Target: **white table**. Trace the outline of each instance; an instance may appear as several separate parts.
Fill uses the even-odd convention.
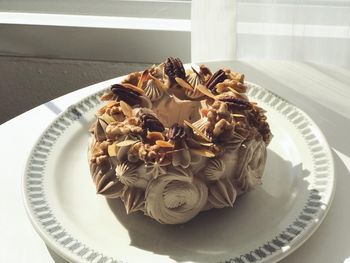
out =
[[[350,70],[338,67],[314,65],[306,63],[273,61],[227,61],[208,64],[212,67],[219,67],[226,66],[245,73],[247,80],[254,82],[285,98],[309,114],[321,129],[325,135],[332,149],[335,161],[337,188],[333,203],[325,220],[311,238],[301,247],[281,262],[287,263],[298,262],[350,262],[350,211],[349,207],[350,193],[350,105]],[[48,250],[44,243],[35,232],[26,216],[22,201],[22,187],[21,182],[27,157],[37,138],[45,127],[55,118],[58,113],[73,103],[91,93],[101,89],[113,81],[105,82],[90,86],[61,97],[37,107],[5,123],[0,126],[0,150],[1,164],[3,168],[0,178],[1,189],[0,194],[0,262],[65,262],[52,252]]]

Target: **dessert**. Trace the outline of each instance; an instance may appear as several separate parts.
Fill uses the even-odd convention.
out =
[[[96,112],[96,120],[90,128],[89,159],[90,171],[98,193],[108,198],[121,198],[128,214],[139,210],[163,224],[177,224],[186,222],[194,217],[201,211],[215,208],[232,207],[237,197],[260,184],[266,161],[266,148],[272,137],[263,109],[254,102],[250,102],[245,94],[247,88],[244,83],[244,76],[229,69],[221,69],[213,73],[204,65],[186,70],[179,59],[168,58],[165,62],[151,67],[142,72],[131,73],[120,83],[112,85],[110,89],[101,96],[101,100],[107,103]]]

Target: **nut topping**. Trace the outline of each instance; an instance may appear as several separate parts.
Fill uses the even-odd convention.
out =
[[[207,88],[213,92],[214,90],[215,92],[215,86],[220,83],[224,81],[227,77],[225,73],[222,69],[220,69],[212,75],[210,79],[208,80],[206,84]]]
[[[133,90],[127,88],[120,84],[114,84],[111,88],[112,92],[116,94],[117,96],[117,100],[122,100],[126,102],[130,105],[133,106],[137,104],[140,104],[141,100],[139,96],[142,95],[137,92]]]
[[[210,79],[213,74],[212,73],[209,68],[204,65],[200,65],[200,71],[199,73],[202,77],[203,75],[204,80],[207,81]]]
[[[185,79],[186,77],[186,75],[185,70],[181,61],[179,58],[175,58],[169,57],[166,61],[164,67],[165,74],[167,75],[172,83],[175,83],[175,77],[182,78],[180,79]]]
[[[250,110],[252,107],[251,103],[245,100],[237,98],[233,96],[226,96],[219,98],[219,101],[225,102],[228,106],[229,110]]]
[[[171,140],[176,141],[180,141],[184,139],[186,135],[185,129],[184,126],[177,123],[174,123],[170,129],[169,128],[168,134],[168,138]]]
[[[162,133],[160,132],[149,132],[148,130],[146,138],[148,139],[151,144],[156,144],[154,143],[158,140],[165,140],[165,139]]]
[[[142,125],[142,129],[150,131],[154,131],[163,132],[165,129],[164,125],[154,116],[150,114],[143,114],[142,116],[141,114]]]
[[[138,84],[140,76],[141,76],[141,73],[139,72],[135,72],[130,74],[122,81],[122,84],[127,83],[131,84],[135,86]]]

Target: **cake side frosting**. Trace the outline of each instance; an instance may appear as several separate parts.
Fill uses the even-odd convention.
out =
[[[140,210],[160,223],[169,224],[183,223],[194,217],[201,211],[213,208],[220,208],[233,206],[237,196],[246,192],[260,184],[266,161],[266,148],[272,137],[263,109],[254,102],[250,102],[245,94],[244,75],[225,69],[221,69],[213,73],[203,65],[197,70],[193,68],[185,70],[180,59],[168,58],[165,62],[151,67],[142,72],[131,73],[120,83],[114,85],[100,98],[107,103],[96,114],[96,120],[91,127],[91,139],[89,145],[89,159],[90,171],[98,193],[110,198],[121,198],[128,213]]]

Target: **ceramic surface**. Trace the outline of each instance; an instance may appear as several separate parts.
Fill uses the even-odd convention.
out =
[[[68,108],[45,130],[35,146],[29,158],[25,174],[23,187],[26,209],[34,227],[46,243],[59,255],[72,262],[233,262],[268,262],[280,260],[301,245],[318,227],[328,211],[335,189],[333,161],[328,145],[315,123],[302,111],[276,95],[252,83],[248,83],[248,97],[266,109],[268,118],[274,138],[268,148],[268,158],[262,185],[254,190],[238,198],[233,208],[217,209],[201,213],[188,223],[180,225],[162,225],[138,212],[127,216],[124,207],[119,200],[108,200],[101,196],[95,194],[95,187],[90,176],[87,159],[88,127],[94,119],[94,113],[101,104],[99,97],[100,93],[93,94]]]

